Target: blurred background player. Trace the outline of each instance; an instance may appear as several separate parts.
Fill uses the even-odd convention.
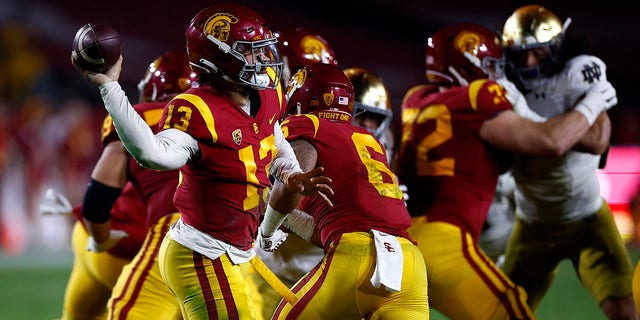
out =
[[[283,63],[283,74],[282,79],[283,89],[286,89],[290,77],[302,67],[314,63],[324,63],[338,66],[334,51],[326,39],[319,34],[307,28],[299,26],[277,32],[279,53]],[[275,252],[269,253],[256,246],[256,252],[264,262],[283,283],[290,287],[322,260],[324,253],[323,249],[304,240],[294,233],[290,233],[286,241]],[[266,319],[270,318],[282,297],[257,273],[253,272],[252,277],[262,296],[263,302],[263,314]]]
[[[287,225],[304,238],[322,246],[326,252],[323,261],[293,286],[292,290],[300,300],[293,306],[282,301],[272,319],[428,319],[427,274],[420,252],[410,239],[406,231],[411,221],[395,176],[386,162],[385,149],[368,130],[352,123],[354,93],[352,84],[338,66],[316,63],[303,67],[290,79],[287,95],[289,116],[282,123],[283,131],[294,149],[304,171],[321,165],[331,177],[335,194],[331,197],[332,207],[316,198],[306,197],[301,200],[299,214],[303,221]],[[261,228],[262,234],[268,235],[276,230],[270,222],[294,209],[277,207],[279,197],[271,195]],[[283,184],[276,182],[273,189],[278,190]]]
[[[133,160],[124,148],[113,126],[111,118],[107,115],[102,130],[103,151],[94,167],[83,205],[79,215],[73,234],[73,246],[75,255],[74,268],[67,287],[63,319],[82,319],[94,317],[107,317],[106,310],[110,313],[109,318],[144,318],[149,312],[161,312],[155,318],[170,319],[180,318],[178,303],[160,278],[157,262],[159,244],[170,223],[178,218],[172,197],[178,182],[178,171],[161,172],[144,169]],[[195,84],[195,74],[189,69],[187,53],[176,51],[166,53],[151,62],[139,84],[139,103],[134,106],[152,130],[157,130],[158,122],[167,101]],[[63,196],[50,190],[41,205],[41,210],[52,211],[56,204],[64,203]],[[111,213],[96,221],[96,212],[110,209]],[[110,255],[126,258],[126,267],[121,259],[110,259]],[[107,235],[107,240],[95,239],[93,231],[98,238]],[[82,227],[81,220],[88,226],[89,232]],[[94,193],[105,189],[104,195]]]
[[[40,214],[47,215],[65,216],[73,214],[77,220],[73,227],[71,240],[74,259],[71,272],[65,290],[61,320],[86,319],[107,319],[107,303],[110,296],[123,267],[131,261],[142,246],[146,233],[146,229],[144,225],[146,206],[138,192],[131,183],[127,183],[111,208],[111,227],[126,232],[127,237],[119,241],[111,248],[103,252],[96,252],[87,250],[90,235],[84,225],[81,205],[73,208],[65,196],[52,189],[46,191],[39,205]]]
[[[334,193],[328,185],[332,179],[321,175],[323,167],[303,173],[289,143],[282,136],[279,120],[285,110],[285,98],[279,83],[282,65],[276,47],[277,40],[261,16],[249,7],[229,2],[219,2],[203,9],[192,18],[185,31],[187,52],[192,70],[198,74],[198,84],[169,101],[160,118],[158,132],[154,133],[130,104],[118,81],[122,68],[122,57],[105,73],[95,73],[73,64],[87,79],[99,88],[105,107],[109,111],[122,142],[137,162],[149,169],[164,171],[180,170],[180,182],[172,198],[181,215],[162,239],[158,260],[161,276],[178,301],[184,318],[254,318],[257,314],[247,281],[249,262],[256,256],[253,248],[271,176],[280,181],[290,190],[309,196],[317,196],[326,201]],[[277,243],[278,239],[262,237],[264,243]]]
[[[302,67],[311,63],[317,62],[327,64],[338,65],[334,51],[326,39],[319,34],[307,28],[298,25],[297,27],[289,28],[276,32],[278,39],[278,49],[283,63],[282,80],[283,88],[287,88],[289,79]]]
[[[514,197],[515,183],[511,170],[509,170],[499,176],[493,200],[489,208],[478,242],[479,246],[487,256],[493,260],[499,267],[501,265],[509,238],[515,222],[515,201]]]
[[[508,99],[518,102],[518,92],[505,91],[501,85],[492,80],[500,77],[504,61],[498,37],[484,26],[468,23],[457,23],[438,29],[428,40],[426,50],[426,71],[427,83],[410,89],[404,97],[402,108],[402,136],[398,159],[398,175],[408,187],[409,197],[407,205],[414,221],[408,232],[417,243],[426,261],[429,278],[429,304],[450,319],[531,319],[535,317],[526,302],[526,293],[505,276],[477,245],[479,237],[495,192],[499,176],[508,166],[510,154],[504,151],[544,155],[560,155],[574,145],[590,128],[587,118],[581,111],[572,111],[544,122],[533,122],[517,115]],[[591,107],[587,112],[599,112],[611,106],[603,103]]]
[[[535,311],[552,283],[561,261],[565,259],[570,260],[584,288],[594,297],[608,319],[639,319],[632,297],[631,281],[633,271],[630,258],[615,224],[608,204],[601,196],[596,171],[602,159],[600,155],[608,149],[611,126],[606,112],[592,112],[588,106],[602,103],[617,104],[615,90],[607,80],[605,63],[597,57],[589,54],[588,38],[570,26],[570,18],[563,23],[553,12],[539,5],[528,5],[517,8],[505,21],[502,32],[502,40],[509,64],[508,75],[522,91],[530,108],[541,116],[549,118],[573,110],[582,111],[597,130],[589,130],[594,134],[585,136],[575,148],[556,157],[516,156],[513,171],[516,184],[515,196],[517,207],[517,219],[506,251],[503,269],[508,276],[527,291],[529,304]],[[604,84],[612,88],[608,91],[601,91]]]
[[[390,127],[392,122],[393,114],[391,105],[390,94],[381,77],[374,73],[364,68],[353,67],[343,70],[353,85],[355,94],[354,111],[353,115],[355,124],[367,128],[383,145],[387,152],[388,165],[392,165],[392,160],[395,154],[394,145],[394,136]]]

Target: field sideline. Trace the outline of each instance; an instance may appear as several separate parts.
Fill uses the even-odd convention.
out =
[[[2,290],[0,290],[0,319],[13,320],[49,320],[60,317],[65,287],[73,258],[71,252],[64,251],[53,254],[41,252],[29,252],[18,257],[11,257],[0,253],[0,282]],[[596,320],[605,319],[597,305],[581,286],[569,262],[565,261],[561,265],[558,275],[550,291],[543,301],[537,315],[540,320]],[[640,254],[640,248],[628,248],[635,266]],[[432,309],[431,319],[436,320],[447,319]]]

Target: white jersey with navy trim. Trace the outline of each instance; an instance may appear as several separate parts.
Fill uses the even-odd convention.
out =
[[[513,173],[517,184],[515,195],[516,203],[518,208],[517,213],[523,220],[531,222],[567,223],[579,220],[596,212],[602,204],[598,180],[596,174],[600,156],[581,152],[570,151],[559,157],[549,157],[520,155],[516,156]],[[602,60],[594,56],[582,55],[569,60],[561,72],[549,78],[542,87],[525,95],[530,108],[537,113],[547,118],[553,117],[571,110],[590,88],[598,81],[606,81],[606,66]]]

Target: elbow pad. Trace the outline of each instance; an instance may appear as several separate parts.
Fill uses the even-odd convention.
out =
[[[110,210],[122,191],[121,189],[108,186],[93,179],[92,178],[85,193],[83,202],[82,211],[83,218],[93,223],[104,223],[110,220],[111,216]]]

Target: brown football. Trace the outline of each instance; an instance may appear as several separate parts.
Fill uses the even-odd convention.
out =
[[[73,41],[72,52],[72,58],[76,64],[88,70],[95,72],[104,73],[116,63],[121,53],[121,39],[119,33],[112,27],[104,23],[96,22],[91,22],[86,24],[78,30]]]

